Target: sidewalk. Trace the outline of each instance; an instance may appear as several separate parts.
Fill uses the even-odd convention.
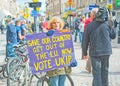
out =
[[[0,34],[0,64],[2,64],[6,61],[4,61],[5,57],[6,53],[5,55],[6,51],[6,36],[5,35],[7,34],[3,33],[5,34]]]
[[[74,81],[75,85],[76,86],[92,86],[92,81],[93,77],[92,79],[92,74],[89,73],[85,70],[86,62],[85,60],[81,60],[81,46],[80,48],[79,43],[74,43],[75,53],[75,57],[77,58],[78,62],[78,66],[75,68],[73,68],[72,77]],[[116,46],[117,47],[113,48],[113,53],[110,58],[109,75],[109,86],[120,86],[120,67],[119,69],[120,63],[120,45],[118,44],[112,46]]]

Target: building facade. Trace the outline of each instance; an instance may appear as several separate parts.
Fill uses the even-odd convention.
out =
[[[80,15],[90,12],[89,7],[89,5],[94,5],[95,4],[99,6],[106,6],[108,2],[108,0],[71,0],[75,3],[76,13],[78,15]],[[47,10],[45,11],[47,11],[49,15],[56,16],[62,16],[65,11],[66,6],[65,5],[66,2],[67,4],[68,0],[47,0]],[[113,8],[114,11],[115,9],[117,18],[119,17],[120,19],[120,7],[116,7],[116,0],[112,0]]]
[[[46,11],[47,15],[55,16],[59,16],[61,13],[61,0],[47,0]]]
[[[9,0],[8,2],[9,6],[8,4],[9,8],[10,9],[8,9],[11,14],[11,16],[16,17],[17,15],[17,10],[18,4],[17,6],[16,0]]]
[[[69,0],[47,0],[47,12],[51,14],[53,16],[58,16],[64,13],[65,9],[65,3],[69,2],[67,1]],[[96,4],[100,6],[105,6],[107,4],[107,0],[71,0],[75,3],[76,7],[75,5],[76,11],[77,14],[81,14],[85,9],[85,8],[89,6],[89,5]]]
[[[0,0],[0,19],[2,19],[6,16],[9,15],[13,17],[16,17],[17,11],[17,7],[16,0]]]

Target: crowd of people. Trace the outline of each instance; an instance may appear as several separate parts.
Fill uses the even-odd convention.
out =
[[[77,42],[77,37],[79,37],[80,45],[82,48],[82,59],[86,59],[87,60],[86,69],[88,72],[93,74],[93,82],[92,86],[109,86],[108,79],[109,60],[110,56],[112,53],[111,43],[111,39],[114,39],[116,36],[112,25],[112,28],[111,25],[108,23],[109,19],[108,12],[106,8],[96,8],[91,11],[88,19],[86,19],[85,15],[82,15],[81,18],[79,18],[77,17],[74,23],[75,34],[74,42]],[[26,41],[25,40],[27,34],[27,30],[26,21],[24,20],[15,20],[15,22],[13,18],[13,20],[7,20],[7,33],[6,38],[7,44],[6,48],[7,52],[6,53],[7,57],[13,57],[15,56],[13,48],[13,45],[18,44],[22,41]],[[70,74],[72,70],[72,68],[70,67],[63,67],[65,68],[61,68],[53,70],[47,72],[50,78],[50,82],[51,86],[65,86],[65,84],[66,74]],[[70,31],[70,27],[68,23],[64,22],[61,18],[57,17],[53,17],[48,21],[47,21],[44,23],[40,23],[39,27],[41,32],[43,32],[44,27],[48,32],[52,30],[56,31],[60,31],[60,30],[65,28],[69,29],[65,31]],[[33,32],[34,32],[34,25],[33,23],[31,27]],[[88,52],[88,48],[89,50],[89,55]],[[50,35],[52,35],[51,33]]]
[[[13,48],[14,50],[13,45],[19,44],[21,41],[26,41],[23,39],[25,39],[27,31],[25,30],[27,29],[25,25],[26,21],[25,23],[25,20],[15,20],[14,22],[14,19],[10,20],[12,19],[7,19],[9,20],[6,20],[7,25],[6,27],[7,31],[6,34],[6,44],[7,42],[6,47],[6,57],[15,57],[15,54]]]

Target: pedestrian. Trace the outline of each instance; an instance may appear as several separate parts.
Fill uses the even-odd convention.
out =
[[[83,42],[82,47],[83,54],[85,59],[88,59],[88,55],[87,51],[89,46],[89,55],[91,58],[93,79],[92,86],[109,86],[108,81],[109,83],[108,78],[109,61],[109,58],[112,53],[111,40],[111,39],[115,39],[116,36],[114,30],[109,26],[108,21],[108,16],[106,8],[102,7],[101,9],[100,7],[96,15],[95,20],[88,25],[87,26],[84,32]]]
[[[21,32],[21,36],[25,37],[23,38],[25,39],[21,39],[21,43],[25,43],[26,41],[25,36],[26,38],[27,33],[26,20],[20,20],[21,25],[20,26]]]
[[[27,28],[25,24],[26,24],[26,20],[21,20],[21,27],[20,25],[21,30],[21,34],[22,36],[26,36],[27,32]]]
[[[96,10],[97,12],[98,8],[93,8],[90,13],[89,16],[89,17],[90,18],[86,19],[84,28],[86,29],[87,25],[92,22],[95,18]]]
[[[81,21],[79,25],[80,33],[80,42],[82,46],[82,41],[84,30],[85,19],[85,15],[83,15]]]
[[[75,35],[74,42],[77,42],[77,36],[79,36],[79,41],[80,39],[80,33],[79,35],[80,31],[79,27],[80,21],[81,20],[77,17],[74,23]]]
[[[63,28],[63,29],[67,29],[70,28],[69,24],[66,20],[65,22],[65,24]]]
[[[43,31],[43,25],[42,27],[43,22],[40,22],[39,25],[39,32],[42,33]]]
[[[32,29],[31,33],[35,33],[35,31],[36,31],[34,22],[32,22],[31,25],[31,29]]]
[[[118,23],[116,19],[114,21],[114,28],[117,28],[117,25]]]
[[[20,27],[21,25],[21,21],[20,20],[16,20],[15,23],[16,30],[17,34],[17,42],[19,43],[27,37],[23,35],[22,36],[22,31]]]
[[[6,37],[7,44],[6,45],[6,58],[11,57],[15,57],[15,55],[13,45],[17,44],[17,35],[16,30],[13,19],[12,22],[9,18],[7,21],[6,19],[7,27],[6,25],[7,30]]]
[[[48,22],[49,20],[50,19],[46,18],[45,23],[44,21],[42,25],[45,30],[49,30],[48,26]]]
[[[65,67],[61,68],[49,71],[47,73],[50,78],[50,85],[53,86],[65,86],[66,74],[70,74],[71,72],[71,67]],[[56,31],[61,31],[62,30],[64,26],[64,22],[62,21],[63,20],[58,17],[52,17],[50,21],[48,23],[48,28],[51,29],[47,32],[53,31],[51,30]]]
[[[1,34],[4,34],[4,25],[2,23],[0,27],[1,30]]]
[[[85,30],[88,24],[92,22],[95,18],[95,16],[98,10],[98,8],[93,8],[90,13],[90,17],[85,21],[84,31]],[[90,74],[92,69],[91,67],[91,64],[90,55],[89,58],[87,60],[86,64],[86,68],[85,68]],[[83,59],[83,56],[82,57]]]

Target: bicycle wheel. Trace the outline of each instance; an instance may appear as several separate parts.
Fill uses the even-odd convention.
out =
[[[31,79],[33,78],[31,73],[29,69],[29,64],[27,63],[25,63],[25,67],[23,64],[22,66],[24,67],[24,71],[21,75],[19,79],[19,85],[17,86],[31,86],[30,84],[32,83]],[[33,86],[35,85],[31,85]]]
[[[41,79],[41,77],[43,77],[47,74],[45,72],[41,72],[33,75],[35,76],[35,77],[39,79]]]
[[[50,83],[49,78],[45,77],[43,77],[43,78],[38,80],[37,86],[41,86],[39,85],[42,84],[42,86],[50,86]]]
[[[45,77],[47,76],[43,77],[41,82],[41,78],[40,80],[38,80],[37,86],[40,86],[40,81],[42,84],[42,86],[51,86],[50,83],[49,77]],[[66,75],[66,77],[65,86],[74,86],[74,83],[72,79],[69,75]]]
[[[37,83],[39,79],[34,75],[31,75],[30,78],[29,86],[37,86]],[[39,86],[41,86],[40,84]]]
[[[14,57],[16,58],[11,58],[8,60],[7,67],[7,73],[8,75],[11,71],[12,70],[17,66],[21,64],[22,59],[18,57]]]
[[[74,86],[74,83],[71,77],[69,76],[71,75],[66,75],[66,81],[65,86]]]
[[[7,86],[19,86],[18,82],[12,81],[9,77],[8,75],[7,82]]]
[[[14,70],[13,68],[9,74],[10,79],[14,81],[17,81],[21,79],[19,78],[23,78],[24,74],[24,66],[20,65],[19,65],[15,67],[14,66]]]
[[[7,67],[7,64],[5,64],[3,70],[3,76],[6,78],[8,78],[7,69],[6,65]]]

